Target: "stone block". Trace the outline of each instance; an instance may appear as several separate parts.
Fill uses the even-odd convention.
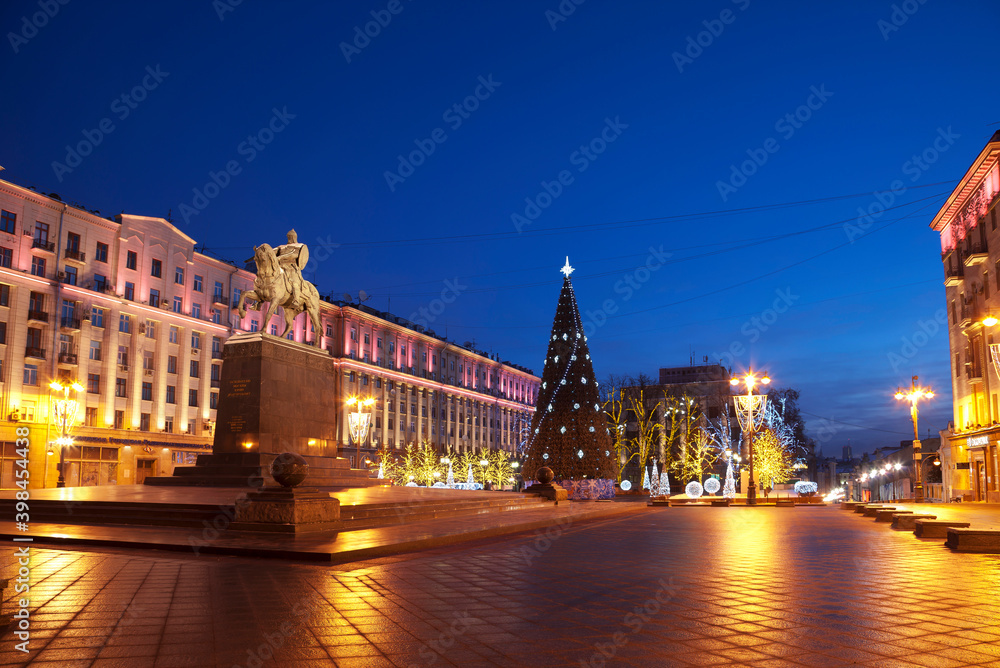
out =
[[[568,501],[569,494],[567,490],[563,488],[559,485],[554,483],[540,483],[536,483],[526,488],[524,492],[542,496],[547,499],[553,501],[557,504],[561,501]]]
[[[921,519],[915,521],[914,535],[919,538],[947,538],[947,532],[949,528],[966,528],[970,526],[970,523],[964,522],[958,522],[947,520],[937,520]]]
[[[905,512],[894,512],[891,527],[892,529],[912,531],[915,529],[915,524],[917,519],[936,519],[936,515],[916,514],[907,511]]]
[[[861,514],[865,517],[875,517],[877,513],[881,510],[888,510],[892,511],[896,508],[885,506],[867,506]]]
[[[339,530],[342,526],[339,500],[315,489],[268,487],[246,493],[237,498],[235,518],[228,529],[235,531],[250,531],[292,533]]]
[[[1000,530],[987,530],[966,528],[948,527],[947,532],[946,546],[955,551],[994,554],[1000,554]]]
[[[858,502],[841,502],[841,510],[848,510],[853,512],[856,507],[861,504]]]
[[[854,512],[858,514],[862,514],[867,508],[872,507],[881,507],[880,504],[859,504],[854,508]]]
[[[879,509],[875,515],[875,522],[892,522],[895,515],[912,513],[912,511],[904,511],[893,509]]]

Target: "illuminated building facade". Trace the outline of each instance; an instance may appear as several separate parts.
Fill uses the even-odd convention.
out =
[[[75,443],[66,450],[66,486],[140,483],[147,476],[169,475],[176,464],[192,465],[199,452],[210,452],[219,394],[223,344],[232,332],[262,330],[261,313],[250,310],[242,321],[231,308],[253,284],[254,274],[195,251],[195,240],[164,219],[123,214],[110,219],[17,185],[0,180],[0,488],[13,488],[16,474],[15,428],[28,426],[30,433],[30,487],[55,487],[59,456],[49,383],[57,379],[77,381],[84,389],[75,396],[81,407],[72,435]],[[426,441],[441,447],[514,447],[516,431],[531,414],[539,380],[527,370],[446,341],[406,321],[362,307],[323,301],[319,344],[337,359],[340,388],[329,404],[341,419],[342,456],[353,456],[346,424],[346,398],[354,393],[375,398],[371,443],[395,447]],[[304,342],[306,318],[299,318],[289,338]],[[266,331],[276,335],[284,320],[275,314]]]
[[[953,422],[942,432],[941,465],[945,492],[949,498],[962,496],[972,500],[1000,502],[1000,463],[997,450],[1000,439],[1000,383],[997,366],[998,329],[995,318],[1000,316],[1000,236],[997,207],[1000,188],[1000,135],[998,131],[987,143],[931,222],[931,227],[940,233],[950,350],[953,403]]]

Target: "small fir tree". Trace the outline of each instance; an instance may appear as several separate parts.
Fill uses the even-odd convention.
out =
[[[612,441],[605,413],[601,408],[597,382],[570,276],[573,270],[567,259],[566,265],[562,270],[565,276],[557,305],[533,420],[527,457],[524,467],[525,475],[533,478],[539,467],[548,466],[553,470],[556,480],[571,479],[618,479],[618,464],[612,452]]]

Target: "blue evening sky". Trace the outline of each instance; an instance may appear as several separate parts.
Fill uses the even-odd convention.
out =
[[[0,71],[6,96],[0,111],[0,177],[103,212],[167,216],[211,252],[237,261],[249,257],[253,243],[279,243],[293,226],[318,260],[309,276],[326,296],[366,290],[375,308],[386,309],[541,373],[562,276],[558,272],[568,254],[599,378],[709,360],[768,369],[777,385],[799,388],[811,433],[833,455],[850,439],[855,452],[897,442],[910,432],[909,413],[891,395],[914,374],[940,393],[921,415],[921,432],[941,430],[951,418],[948,339],[937,318],[945,303],[937,235],[927,225],[950,189],[1000,124],[995,78],[998,5],[987,0],[811,3],[751,0],[696,2],[388,2],[73,2],[35,1],[10,0],[0,7]],[[859,221],[859,206],[877,214]],[[83,143],[84,158],[66,154]]]

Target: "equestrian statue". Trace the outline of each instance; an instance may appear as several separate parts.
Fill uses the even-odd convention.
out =
[[[309,256],[307,245],[298,242],[295,230],[287,232],[287,243],[274,248],[265,243],[254,248],[254,258],[257,268],[254,289],[242,294],[237,307],[240,318],[245,317],[247,308],[246,300],[257,303],[249,308],[260,311],[264,301],[269,303],[261,326],[265,331],[272,316],[278,306],[282,308],[286,326],[281,336],[286,336],[296,317],[304,311],[308,313],[314,332],[313,346],[321,332],[319,313],[320,298],[316,287],[302,277],[302,271],[307,264]]]

